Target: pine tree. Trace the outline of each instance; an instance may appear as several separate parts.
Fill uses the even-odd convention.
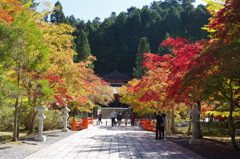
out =
[[[76,50],[78,54],[78,55],[75,56],[74,59],[75,62],[83,61],[87,59],[88,57],[92,55],[91,52],[91,50],[88,39],[87,34],[83,29],[77,39]],[[91,68],[93,68],[93,65],[90,65],[92,66],[88,66]]]
[[[157,54],[161,56],[165,55],[166,54],[171,54],[171,48],[169,48],[165,46],[159,46],[158,49]],[[163,41],[164,41],[168,38],[170,38],[169,33],[166,33],[165,37]]]
[[[53,14],[52,12],[50,19],[51,17],[50,21],[53,23],[58,23],[56,24],[63,23],[65,22],[65,16],[62,10],[63,10],[63,8],[60,2],[58,0],[55,4],[55,6],[53,12]]]
[[[143,56],[144,53],[146,53],[150,52],[150,47],[148,41],[146,37],[142,37],[140,40],[138,48],[138,52],[136,56],[136,60],[135,65],[136,63],[136,68],[133,68],[133,77],[136,78],[140,79],[144,74],[145,73],[145,69],[143,68],[142,67],[142,63],[144,59]]]

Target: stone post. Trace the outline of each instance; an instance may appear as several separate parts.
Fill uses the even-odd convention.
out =
[[[197,127],[197,123],[200,122],[198,118],[198,116],[200,113],[198,109],[196,108],[196,104],[193,104],[193,106],[191,110],[189,112],[190,116],[191,115],[192,131],[192,137],[189,141],[189,144],[200,144],[200,140],[198,139],[197,138],[197,130],[198,132]]]
[[[63,127],[62,131],[64,132],[68,132],[69,130],[67,127],[67,120],[69,116],[68,112],[70,112],[70,111],[67,106],[67,105],[66,103],[65,108],[63,108]]]
[[[36,119],[40,120],[39,121],[38,126],[38,136],[35,136],[34,139],[36,141],[46,141],[46,136],[43,136],[43,120],[47,117],[44,115],[44,111],[48,110],[47,109],[44,105],[43,103],[34,110],[38,111],[38,113],[36,117]]]
[[[168,135],[172,135],[172,132],[170,128],[171,124],[170,125],[171,121],[170,122],[171,118],[171,112],[168,108],[168,111],[166,113],[166,130],[165,134]]]

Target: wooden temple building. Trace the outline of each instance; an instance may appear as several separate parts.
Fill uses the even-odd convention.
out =
[[[121,103],[119,100],[119,98],[122,96],[119,96],[115,88],[117,87],[121,87],[123,85],[127,84],[128,81],[132,79],[132,78],[122,73],[120,73],[116,68],[114,71],[108,74],[103,75],[102,77],[106,82],[110,83],[111,87],[112,87],[115,98],[115,102],[114,100],[113,102],[109,104],[109,107],[125,107],[125,108],[129,106],[126,104]]]
[[[116,112],[121,111],[124,113],[125,111],[129,111],[129,107],[130,108],[128,104],[122,103],[120,101],[121,96],[119,96],[117,92],[116,87],[120,87],[128,83],[128,81],[132,80],[132,78],[131,77],[126,75],[127,74],[120,73],[116,68],[114,71],[107,74],[104,74],[100,75],[106,82],[110,83],[110,85],[112,88],[115,99],[113,102],[112,102],[107,106],[102,106],[101,110],[98,111],[101,111],[103,118],[108,118],[109,115],[113,108]]]

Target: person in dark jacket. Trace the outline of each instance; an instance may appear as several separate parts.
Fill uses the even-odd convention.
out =
[[[100,124],[101,123],[102,124],[101,118],[102,120],[102,116],[101,111],[98,116],[98,123]]]
[[[161,128],[162,130],[161,126],[163,122],[162,118],[161,113],[159,110],[158,113],[156,117],[156,138],[154,139],[162,139],[161,134]]]
[[[161,126],[161,133],[160,131],[161,135],[160,134],[162,140],[164,137],[164,133],[165,129],[164,131],[165,127],[165,120],[166,114],[163,113],[162,116],[162,121],[163,119]]]
[[[119,125],[120,127],[122,119],[122,115],[121,111],[120,111],[117,116],[118,127]]]

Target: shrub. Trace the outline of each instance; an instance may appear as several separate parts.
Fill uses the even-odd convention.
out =
[[[12,107],[2,107],[0,113],[0,129],[1,131],[6,130],[11,130],[9,131],[13,130],[14,117],[13,114],[14,108]]]
[[[48,130],[59,129],[63,127],[63,118],[62,113],[58,110],[47,110],[49,111],[45,111],[44,114],[46,117],[43,122],[44,131]],[[37,129],[38,131],[38,119],[35,119],[34,127],[36,131]]]

